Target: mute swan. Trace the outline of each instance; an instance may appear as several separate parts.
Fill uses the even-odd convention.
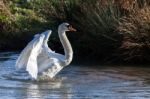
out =
[[[64,55],[57,53],[56,53],[49,48],[47,43],[52,31],[50,30],[47,31],[40,34],[36,34],[34,37],[34,39],[30,42],[28,44],[23,50],[18,58],[16,62],[16,69],[22,69],[27,71],[31,77],[33,79],[37,79],[40,75],[41,77],[46,76],[50,78],[52,78],[65,66],[69,65],[72,60],[73,56],[73,53],[71,45],[65,33],[67,31],[77,31],[72,26],[67,23],[63,23],[59,25],[58,30],[59,37],[62,44],[64,48],[65,55]]]

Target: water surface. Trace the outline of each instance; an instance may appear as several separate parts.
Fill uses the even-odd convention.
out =
[[[0,53],[0,98],[3,99],[150,99],[150,70],[149,68],[141,67],[134,67],[116,66],[118,67],[112,66],[79,66],[71,65],[67,67],[57,75],[55,79],[51,81],[41,81],[37,82],[29,80],[25,78],[26,74],[20,72],[16,72],[15,69],[15,62],[19,54],[10,52],[8,53]]]

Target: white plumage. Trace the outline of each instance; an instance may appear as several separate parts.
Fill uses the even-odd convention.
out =
[[[68,23],[64,23],[60,25],[59,26],[58,31],[61,42],[64,48],[65,54],[66,55],[64,55],[57,53],[56,53],[49,48],[47,43],[49,38],[51,34],[51,30],[49,30],[40,34],[36,34],[34,37],[34,39],[30,42],[29,43],[24,49],[21,53],[16,62],[16,67],[17,69],[21,69],[26,70],[33,79],[37,79],[37,77],[42,76],[46,76],[50,78],[53,78],[64,66],[69,65],[72,60],[73,54],[73,52],[70,44],[66,36],[65,32],[68,31],[75,31]]]

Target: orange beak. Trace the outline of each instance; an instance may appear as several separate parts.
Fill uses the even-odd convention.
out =
[[[69,31],[75,31],[73,32],[77,31],[77,30],[70,25],[68,28]]]

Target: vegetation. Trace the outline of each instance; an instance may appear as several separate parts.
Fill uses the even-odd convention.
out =
[[[53,34],[50,40],[50,44],[51,48],[56,50],[60,52],[64,52],[57,36],[57,26],[62,22],[66,21],[70,23],[77,28],[78,32],[76,33],[67,33],[70,39],[74,49],[75,53],[75,58],[79,60],[94,60],[102,62],[121,62],[132,63],[136,62],[145,63],[149,63],[150,49],[150,4],[150,0],[10,0],[2,0],[0,3],[0,31],[1,29],[0,37],[0,51],[9,50],[20,50],[25,47],[25,46],[32,38],[33,34],[39,33],[48,29],[53,29]]]

